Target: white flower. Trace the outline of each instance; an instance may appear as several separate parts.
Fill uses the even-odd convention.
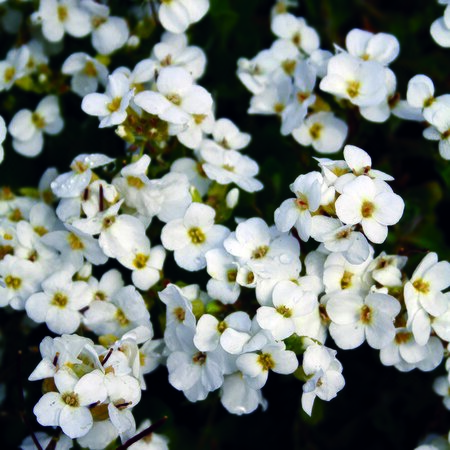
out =
[[[158,61],[160,67],[175,66],[180,66],[186,69],[191,74],[194,79],[198,79],[203,75],[206,63],[206,58],[205,54],[201,48],[194,46],[188,46],[187,36],[184,34],[174,34],[166,31],[161,37],[161,41],[154,46],[152,52],[152,58]]]
[[[383,243],[387,236],[387,226],[396,224],[400,219],[403,213],[404,203],[401,197],[393,193],[389,186],[384,181],[372,180],[369,176],[362,175],[344,186],[342,194],[336,201],[335,205],[338,218],[345,224],[353,225],[361,223],[364,233],[368,239],[375,243]]]
[[[433,370],[442,362],[444,351],[441,341],[436,337],[431,337],[425,345],[419,345],[414,338],[412,331],[408,328],[402,327],[396,329],[395,337],[392,342],[380,350],[380,359],[382,363],[387,366],[394,365],[397,370],[404,372],[410,371],[417,368],[423,371],[429,371]]]
[[[272,294],[273,306],[262,306],[257,310],[256,317],[257,321],[261,328],[270,331],[275,340],[282,340],[287,338],[293,334],[296,328],[295,321],[299,316],[303,316],[312,312],[317,303],[315,295],[310,292],[305,291],[294,282],[285,280],[287,281],[281,281],[276,284]]]
[[[125,19],[120,17],[109,17],[109,8],[105,5],[97,3],[91,0],[82,0],[81,7],[90,13],[90,20],[92,27],[92,45],[97,52],[104,55],[108,55],[123,46],[127,41],[129,37],[129,30],[128,25]]]
[[[374,34],[365,30],[353,29],[346,35],[346,46],[348,51],[351,55],[356,56],[364,60],[371,60],[376,61],[387,67],[399,54],[400,46],[396,37],[392,35],[384,33],[380,33]]]
[[[199,270],[206,267],[205,253],[212,248],[219,247],[229,232],[227,228],[221,225],[214,225],[215,210],[209,206],[197,203],[192,203],[188,208],[183,218],[174,220],[166,224],[163,228],[161,234],[161,240],[165,248],[174,251],[175,260],[179,266],[187,270],[194,271]]]
[[[372,169],[372,161],[370,155],[362,149],[353,145],[346,145],[344,148],[344,158],[347,165],[351,172],[349,173],[345,173],[338,177],[334,184],[337,192],[342,193],[345,184],[357,178],[358,176],[365,175],[373,179],[377,179],[385,181],[389,181],[393,180],[393,177],[379,170]]]
[[[13,118],[9,126],[9,131],[13,138],[13,147],[19,153],[25,156],[32,157],[38,155],[41,151],[43,147],[43,132],[52,135],[58,134],[62,130],[64,123],[60,115],[58,101],[56,96],[46,96],[38,105],[34,113],[26,109],[20,110]]]
[[[147,240],[142,243],[142,247],[138,247],[118,258],[119,262],[128,268],[132,270],[132,279],[133,283],[137,288],[145,291],[149,289],[158,282],[161,277],[161,272],[164,262],[166,254],[164,248],[160,245],[154,247],[150,250],[150,241]]]
[[[69,75],[72,75],[71,83],[71,87],[74,92],[82,97],[97,90],[99,81],[104,85],[106,85],[108,73],[108,69],[96,59],[91,57],[87,54],[82,52],[78,52],[70,55],[65,61],[61,69],[62,73]]]
[[[91,26],[88,13],[79,6],[79,2],[75,0],[40,0],[39,11],[35,14],[35,18],[42,23],[42,31],[45,38],[51,42],[60,42],[66,32],[75,37],[83,37],[87,35],[91,32]]]
[[[237,367],[245,376],[248,384],[255,389],[259,389],[263,387],[267,381],[269,370],[273,371],[280,374],[289,374],[294,372],[298,366],[298,362],[294,352],[285,349],[285,345],[282,341],[277,343],[270,343],[265,345],[257,352],[246,353],[239,356],[236,362]]]
[[[156,86],[159,92],[149,91],[140,92],[134,99],[135,104],[142,108],[146,112],[153,114],[170,123],[178,125],[182,125],[187,123],[192,115],[208,115],[211,110],[213,102],[211,96],[203,87],[193,84],[193,78],[187,70],[181,67],[166,67],[161,70],[156,81]]]
[[[326,311],[332,322],[330,325],[330,333],[338,346],[344,349],[350,349],[355,348],[362,344],[366,338],[371,347],[379,349],[389,344],[393,339],[395,335],[395,331],[393,320],[400,311],[400,304],[394,297],[385,294],[373,293],[367,295],[365,299],[359,295],[351,293],[343,292],[332,295],[326,305]]]
[[[367,269],[373,279],[382,286],[391,287],[399,287],[403,285],[401,269],[405,266],[408,258],[404,256],[388,255],[383,251],[378,257],[371,262]]]
[[[64,367],[69,368],[75,364],[79,364],[81,361],[79,357],[81,353],[92,350],[94,346],[93,341],[87,338],[76,335],[61,335],[63,336],[53,338],[45,337],[40,344],[39,348],[42,359],[28,378],[29,381],[41,380],[47,378],[52,378],[57,371]],[[98,358],[95,358],[93,362],[95,363]],[[95,354],[91,352],[91,357]]]
[[[118,258],[124,256],[134,248],[138,248],[144,245],[143,243],[148,239],[145,234],[145,227],[141,221],[135,217],[127,214],[117,214],[123,201],[120,201],[106,210],[95,215],[89,218],[75,220],[72,225],[84,233],[92,235],[100,235],[98,241],[101,248],[106,255],[113,258]]]
[[[370,285],[368,285],[364,276],[366,270],[373,257],[373,249],[369,248],[369,255],[364,261],[358,264],[353,264],[347,261],[342,253],[334,252],[329,255],[325,261],[323,273],[323,281],[326,293],[333,295],[337,291],[350,291],[361,295],[365,295],[368,292]]]
[[[215,317],[209,314],[205,314],[201,316],[197,324],[196,331],[193,341],[196,347],[202,351],[214,351],[219,345],[227,352],[233,354],[238,354],[246,343],[250,340],[251,320],[247,313],[240,311],[236,311],[220,321]]]
[[[412,326],[412,331],[417,342],[421,345],[425,345],[430,335],[431,329],[431,322],[430,315],[437,317],[446,312],[449,305],[449,296],[442,292],[450,286],[450,264],[446,261],[438,262],[438,257],[436,253],[431,252],[425,256],[412,275],[411,280],[406,283],[404,289],[405,302],[408,312],[408,325]]]
[[[255,192],[261,190],[263,187],[262,183],[254,178],[259,172],[259,166],[254,160],[247,156],[243,155],[239,152],[234,150],[226,150],[214,144],[209,146],[205,141],[200,150],[200,154],[204,162],[202,166],[204,171],[210,180],[214,180],[218,183],[224,185],[234,183],[242,189],[248,192]]]
[[[435,392],[439,395],[443,397],[443,402],[446,409],[450,410],[450,386],[449,382],[448,377],[444,376],[441,376],[436,379],[433,384],[433,388]]]
[[[167,346],[170,350],[175,351],[181,348],[184,341],[185,336],[192,332],[192,337],[195,330],[196,320],[192,310],[192,304],[183,293],[180,288],[173,284],[169,284],[164,290],[159,293],[160,300],[166,305],[166,328],[164,334],[164,339]]]
[[[434,95],[434,85],[431,79],[424,75],[417,75],[412,78],[408,81],[407,96],[407,100],[410,105],[417,108],[425,109],[429,107],[433,104],[435,100]]]
[[[182,390],[188,399],[193,402],[205,399],[208,393],[217,389],[223,384],[223,366],[220,355],[216,352],[203,352],[198,350],[193,343],[193,332],[184,335],[181,348],[171,353],[167,360],[167,366],[169,373],[169,381],[177,390]]]
[[[293,16],[292,14],[287,13],[283,14],[279,14],[275,16],[271,23],[272,32],[277,36],[284,39],[290,40],[303,51],[308,54],[311,54],[314,50],[318,49],[320,44],[317,32],[311,27],[307,25],[305,19]]]
[[[225,149],[230,150],[240,150],[248,145],[251,139],[251,137],[248,133],[244,133],[240,131],[234,123],[230,120],[225,118],[221,118],[216,121],[212,130],[212,134],[214,141]]]
[[[238,298],[241,291],[239,284],[237,283],[238,265],[235,259],[223,249],[217,248],[208,251],[205,255],[207,266],[207,271],[211,278],[207,284],[207,289],[208,293],[212,298],[216,298],[225,304],[233,304]]]
[[[158,11],[158,17],[163,27],[167,30],[174,33],[183,33],[192,23],[196,23],[205,15],[209,8],[209,0],[163,0]]]
[[[248,110],[248,114],[281,115],[288,104],[291,98],[293,87],[291,77],[283,74],[251,98],[250,107]]]
[[[9,90],[15,82],[26,74],[27,64],[29,60],[30,52],[27,46],[24,45],[17,49],[11,49],[7,54],[6,60],[0,61],[0,92],[4,90]]]
[[[305,146],[312,145],[317,152],[324,154],[335,153],[342,147],[343,143],[347,136],[348,128],[347,124],[343,121],[335,117],[333,113],[329,112],[320,112],[309,115],[306,119],[300,126],[292,131],[292,135],[296,141]]]
[[[319,172],[312,172],[305,175],[300,175],[289,188],[296,194],[296,198],[285,200],[275,212],[275,223],[278,229],[282,232],[288,232],[294,225],[301,239],[305,241],[309,239],[311,231],[311,212],[315,212],[319,207],[321,203],[321,195],[323,182],[323,178]]]
[[[345,383],[342,373],[342,366],[336,358],[336,351],[328,348],[322,345],[314,344],[308,346],[303,356],[303,360],[302,367],[304,372],[309,378],[303,386],[302,405],[303,410],[309,415],[311,415],[314,401],[316,396],[323,400],[328,401],[336,397],[337,393],[344,387]]]
[[[363,61],[346,53],[341,53],[331,58],[328,64],[328,69],[327,74],[322,80],[320,84],[320,89],[345,99],[358,106],[370,106],[379,104],[385,98],[386,94],[384,67],[379,63],[375,61]]]
[[[208,179],[203,170],[201,164],[197,161],[193,159],[189,158],[179,158],[174,161],[171,166],[170,170],[173,172],[180,173],[186,175],[189,181],[190,185],[194,187],[202,197],[206,194],[211,183],[211,180]]]
[[[314,94],[312,93],[316,82],[316,73],[314,68],[309,64],[302,60],[297,66],[295,70],[292,97],[291,101],[286,106],[281,113],[282,121],[281,134],[285,135],[289,134],[302,123],[306,116],[309,107],[315,102],[316,98]]]
[[[83,376],[79,379],[74,376],[70,371],[61,369],[54,375],[54,381],[58,392],[49,392],[44,395],[35,406],[33,411],[39,423],[45,426],[60,426],[63,432],[68,436],[72,438],[80,437],[86,434],[91,428],[93,424],[93,419],[88,406],[97,402],[102,402],[107,398],[107,393],[103,383],[103,376],[99,370],[95,370]]]
[[[104,94],[94,93],[90,93],[83,98],[81,108],[87,114],[100,117],[100,128],[113,126],[121,124],[127,118],[127,109],[135,91],[130,86],[130,82],[127,76],[118,70],[109,75],[105,93]]]
[[[41,323],[45,321],[50,330],[58,334],[68,333],[72,333],[76,331],[81,321],[81,310],[90,304],[89,285],[82,281],[72,282],[71,272],[62,270],[54,274],[45,280],[42,284],[42,288],[43,292],[36,293],[30,296],[25,305],[28,316],[36,322]]]
[[[92,169],[108,164],[115,160],[102,154],[80,154],[71,163],[71,171],[58,176],[51,184],[51,187],[56,196],[64,198],[78,197],[90,183],[93,174],[91,170]]]
[[[39,289],[39,285],[42,278],[41,270],[30,261],[7,254],[0,262],[0,279],[2,282],[0,285],[0,308],[9,304],[15,309],[24,309],[24,305],[27,298]]]
[[[439,152],[443,159],[450,160],[450,106],[445,103],[433,108],[434,105],[429,109],[435,112],[428,115],[427,119],[432,126],[424,130],[423,135],[426,139],[439,141]]]
[[[229,412],[237,415],[248,414],[256,410],[256,409],[260,404],[264,411],[267,407],[267,401],[263,398],[260,390],[250,387],[240,371],[233,374],[225,376],[223,384],[221,388],[221,403]]]
[[[435,42],[442,47],[446,48],[450,47],[450,9],[447,5],[444,16],[439,18],[433,22],[430,28],[430,33]]]
[[[323,242],[325,249],[331,252],[341,252],[346,260],[352,264],[360,264],[368,259],[370,251],[370,246],[365,236],[360,231],[355,231],[354,226],[344,225],[340,220],[325,216],[320,215],[312,216],[311,231],[311,237],[319,242]]]
[[[142,326],[152,331],[152,326],[150,320],[150,316],[143,299],[140,293],[132,286],[125,286],[115,291],[108,300],[100,299],[94,300],[85,313],[85,318],[84,323],[98,335],[103,335],[110,334],[121,337],[127,332],[139,326]]]
[[[80,267],[83,262],[83,258],[95,265],[104,264],[108,258],[103,252],[99,246],[97,241],[89,235],[81,232],[70,225],[66,224],[67,231],[60,230],[52,231],[42,237],[42,242],[49,247],[57,249],[61,253],[62,259],[66,262],[70,263],[75,267]]]
[[[70,438],[63,434],[57,440],[56,444],[54,444],[54,437],[47,434],[43,432],[36,432],[35,436],[43,449],[46,449],[49,445],[54,446],[54,450],[69,450],[73,448],[73,443]],[[21,443],[20,448],[22,450],[35,450],[36,446],[30,435]]]

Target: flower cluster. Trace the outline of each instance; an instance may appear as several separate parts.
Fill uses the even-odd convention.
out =
[[[365,344],[378,351],[382,364],[403,371],[433,371],[445,359],[447,375],[437,378],[434,388],[449,409],[450,357],[450,264],[430,250],[414,269],[400,250],[392,255],[375,247],[387,241],[389,228],[398,224],[406,203],[391,187],[394,177],[373,167],[371,155],[355,145],[344,145],[349,129],[341,111],[356,110],[370,122],[385,122],[392,114],[404,120],[427,121],[424,138],[438,140],[441,157],[450,159],[450,107],[447,94],[435,98],[433,80],[419,73],[409,81],[406,100],[400,100],[395,73],[388,67],[399,55],[400,45],[394,35],[354,29],[347,34],[344,48],[335,46],[335,54],[320,48],[319,34],[302,18],[287,12],[297,2],[278,0],[272,9],[271,28],[277,40],[251,59],[239,59],[237,76],[251,93],[249,113],[279,116],[282,134],[325,155],[343,150],[341,159],[317,158],[318,170],[299,174],[289,187],[293,194],[273,210],[273,224],[251,211],[244,217],[233,217],[242,190],[245,196],[262,190],[258,162],[243,153],[252,138],[228,118],[217,117],[213,94],[198,83],[207,68],[204,50],[189,44],[186,29],[203,18],[209,8],[209,0],[162,0],[132,11],[133,20],[111,15],[110,7],[92,0],[41,0],[27,19],[36,37],[9,51],[0,65],[0,92],[21,89],[41,95],[34,109],[19,109],[7,122],[0,116],[0,163],[4,156],[3,143],[9,133],[15,152],[32,158],[45,149],[44,134],[55,135],[63,131],[65,110],[59,94],[73,95],[88,120],[99,120],[99,128],[113,128],[125,151],[118,159],[99,152],[95,145],[72,159],[69,171],[46,170],[36,189],[14,190],[4,186],[0,191],[0,307],[23,312],[33,325],[42,324],[56,337],[46,336],[40,344],[41,361],[28,379],[42,382],[43,394],[32,409],[39,425],[58,428],[57,449],[68,449],[75,445],[95,450],[133,439],[149,422],[138,428],[132,412],[146,388],[146,375],[163,365],[170,384],[192,402],[203,401],[216,390],[225,409],[238,416],[269,407],[262,393],[270,373],[293,376],[302,384],[301,408],[310,416],[317,398],[330,402],[344,387],[343,367],[335,351],[353,349]],[[68,39],[90,37],[94,56],[79,49],[61,59],[60,67],[49,64],[66,34]],[[116,64],[113,55],[133,53],[149,35],[138,31],[147,26],[154,32],[160,24],[165,30],[129,67]],[[129,448],[167,449],[167,439],[153,433]],[[8,33],[16,33],[26,18],[8,3],[5,14],[16,14],[16,24],[2,25]],[[37,439],[45,446],[54,438],[38,433]],[[418,448],[439,448],[440,441],[431,441]],[[30,438],[21,447],[30,448]]]

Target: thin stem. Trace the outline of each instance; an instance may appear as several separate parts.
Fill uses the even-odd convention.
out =
[[[161,426],[165,423],[168,418],[169,417],[165,416],[159,420],[130,439],[120,446],[115,449],[118,450],[124,450],[128,448],[133,444],[152,433],[153,431]]]

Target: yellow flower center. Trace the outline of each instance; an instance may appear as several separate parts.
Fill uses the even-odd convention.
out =
[[[205,235],[201,229],[197,227],[194,227],[188,230],[188,234],[193,244],[199,244],[203,243],[206,239]]]
[[[263,370],[266,371],[275,367],[275,364],[270,353],[263,353],[258,356],[257,362],[261,365]]]
[[[58,292],[56,293],[55,293],[51,301],[51,304],[60,308],[64,308],[67,305],[68,301],[68,297],[65,295],[59,292]]]
[[[79,405],[79,399],[77,394],[73,392],[71,393],[64,393],[62,396],[62,400],[68,405],[72,407],[78,407]]]
[[[359,81],[349,81],[347,84],[347,92],[348,96],[352,99],[358,96],[360,91],[360,88],[361,86]]]
[[[142,269],[147,266],[146,265],[149,258],[149,255],[148,255],[141,253],[137,253],[133,261],[133,265],[138,269]]]
[[[16,290],[20,289],[22,282],[21,278],[15,277],[11,275],[8,275],[4,280],[7,287],[10,289]]]

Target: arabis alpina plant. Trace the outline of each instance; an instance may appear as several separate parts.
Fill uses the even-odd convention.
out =
[[[326,41],[335,36],[335,6],[329,5],[313,18],[296,17],[294,0],[276,0],[269,19],[254,21],[275,35],[267,48],[238,59],[237,77],[251,95],[247,101],[228,76],[217,86],[215,76],[241,48],[240,10],[256,8],[256,2],[212,2],[212,12],[193,33],[188,27],[204,18],[210,7],[209,0],[170,0],[122,3],[87,0],[42,0],[38,2],[0,2],[0,32],[6,31],[0,63],[0,162],[7,164],[4,179],[14,187],[0,187],[0,285],[2,378],[0,382],[1,421],[11,418],[9,388],[37,358],[28,378],[37,388],[23,387],[25,404],[15,408],[35,414],[25,418],[30,436],[21,446],[28,449],[31,442],[62,450],[74,446],[95,450],[109,448],[168,449],[168,440],[153,433],[169,414],[172,437],[191,449],[183,431],[191,426],[197,404],[179,419],[177,401],[204,402],[203,411],[218,400],[229,414],[241,415],[268,408],[270,424],[278,414],[275,397],[290,411],[286,394],[317,422],[317,403],[342,395],[350,355],[344,359],[335,351],[378,349],[381,363],[403,372],[443,370],[433,388],[449,408],[450,264],[445,259],[445,237],[433,212],[445,210],[448,174],[444,159],[450,159],[450,96],[437,94],[446,70],[434,81],[400,59],[393,68],[387,67],[399,57],[401,36],[355,28],[327,48],[320,48],[321,35],[309,23],[331,20]],[[41,153],[57,158],[35,185],[22,156],[34,157]],[[449,0],[440,0],[448,8],[431,29],[436,41],[448,45]],[[223,447],[210,414],[197,446]],[[423,153],[413,130],[438,143],[441,158]],[[420,449],[448,449],[448,438],[426,438]],[[364,367],[363,383],[370,379],[370,399],[391,394],[375,391],[373,368]],[[364,28],[376,29],[376,4],[366,10]],[[288,431],[288,420],[281,413],[272,426]],[[16,377],[10,364],[20,346],[21,352]],[[422,177],[428,182],[413,194],[409,188]],[[258,41],[248,38],[241,51],[249,49]],[[48,427],[50,435],[34,431],[37,426]],[[3,158],[12,146],[20,155]],[[248,428],[254,446],[262,441]],[[326,421],[333,405],[322,409]],[[314,2],[300,6],[309,13]],[[342,149],[335,159],[323,158]],[[352,447],[336,440],[334,447]],[[60,138],[42,138],[63,132]],[[444,254],[432,252],[438,244]],[[41,158],[32,173],[42,168]],[[311,150],[323,156],[312,159]],[[402,120],[412,121],[405,129]]]

